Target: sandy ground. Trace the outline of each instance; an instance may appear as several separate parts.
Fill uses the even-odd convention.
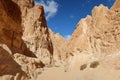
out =
[[[37,80],[120,80],[120,70],[115,70],[107,69],[99,67],[94,69],[92,68],[88,68],[82,71],[78,70],[80,71],[70,71],[66,72],[65,73],[64,68],[54,67],[52,68],[47,69],[41,74],[40,74]]]
[[[116,68],[117,66],[119,67],[120,63],[119,65],[120,57],[119,58],[120,54],[117,55],[117,54],[110,56],[109,56],[105,58],[107,59],[102,61],[106,64],[102,64],[101,62],[91,55],[87,54],[82,54],[78,55],[80,54],[76,55],[71,59],[70,58],[70,63],[72,64],[68,64],[71,66],[66,67],[67,71],[68,72],[65,72],[65,68],[63,67],[57,67],[47,68],[39,75],[37,80],[120,80],[120,68]],[[95,61],[99,62],[99,64],[95,67],[94,68],[89,66]],[[83,64],[87,64],[87,68],[86,66],[85,68],[81,70],[81,65]]]

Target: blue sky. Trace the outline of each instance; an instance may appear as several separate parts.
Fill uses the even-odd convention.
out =
[[[72,34],[75,29],[77,24],[81,18],[85,18],[87,15],[91,15],[91,12],[94,6],[98,6],[98,5],[102,4],[109,7],[107,8],[110,8],[113,4],[115,0],[35,0],[36,5],[37,4],[39,4],[43,5],[45,10],[47,22],[48,27],[51,28],[54,33],[60,33],[63,37],[68,38],[69,38],[71,34]]]

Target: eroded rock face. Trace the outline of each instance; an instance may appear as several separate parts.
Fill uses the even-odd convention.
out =
[[[34,7],[33,8],[34,4],[33,0],[9,0],[7,1],[1,0],[1,19],[1,36],[1,40],[7,44],[11,49],[13,53],[17,53],[18,51],[20,54],[20,51],[28,56],[32,56],[41,58],[41,59],[44,63],[49,64],[51,60],[51,58],[53,52],[52,48],[52,44],[49,38],[49,34],[45,19],[43,7],[38,5]],[[49,58],[47,58],[48,56]]]
[[[54,34],[50,29],[48,29],[45,18],[44,13],[43,7],[39,5],[34,5],[34,0],[0,0],[0,72],[0,80],[36,80],[38,75],[41,73],[43,67],[48,66],[56,66],[67,65],[65,70],[70,69],[77,70],[81,69],[82,70],[86,68],[92,67],[93,69],[94,65],[94,64],[101,65],[101,64],[105,67],[110,64],[113,68],[119,69],[120,68],[119,64],[117,66],[115,62],[120,63],[119,61],[120,39],[120,5],[120,0],[116,0],[116,1],[112,8],[110,9],[102,5],[94,7],[92,11],[92,16],[88,16],[85,18],[80,20],[74,32],[70,41],[66,41],[63,37],[58,34]],[[117,55],[115,54],[118,53]],[[90,66],[88,67],[85,66]]]
[[[114,9],[110,9],[110,10],[106,7],[102,6],[104,5],[99,5],[101,6],[96,7],[95,6],[93,10],[92,11],[92,16],[88,16],[87,18],[83,19],[79,22],[77,27],[74,33],[73,34],[70,44],[74,45],[73,48],[75,48],[81,51],[85,51],[83,50],[89,51],[93,53],[100,54],[98,53],[103,54],[109,54],[117,52],[120,50],[120,41],[119,37],[120,37],[119,33],[120,29],[119,31],[120,25],[120,18],[119,14],[120,16],[119,8]],[[118,5],[117,3],[114,4]]]
[[[37,5],[32,8],[27,10],[26,16],[23,19],[23,25],[22,23],[24,30],[22,38],[25,42],[26,43],[28,48],[39,58],[46,64],[50,64],[52,59],[53,52],[53,48],[52,43],[49,36],[48,28],[46,24],[45,16],[44,15],[44,11],[42,6]]]
[[[17,4],[10,0],[6,1],[4,0],[0,0],[0,16],[1,14],[0,21],[0,33],[1,39],[0,37],[0,42],[6,44],[11,50],[13,54],[17,52],[22,54],[26,54],[24,55],[35,57],[35,56],[27,47],[24,43],[24,42],[21,37],[22,37],[23,30],[21,24],[22,20],[21,16],[21,12],[19,6]]]
[[[16,80],[14,79],[19,80],[19,79],[22,80],[26,80],[27,78],[27,74],[22,70],[20,65],[15,61],[13,55],[12,56],[10,49],[6,46],[8,45],[2,44],[0,44],[0,71],[1,69],[0,75],[0,79],[3,80],[9,80],[13,79]]]
[[[1,68],[0,77],[1,75],[0,80],[12,80],[10,79],[19,80],[35,80],[38,74],[41,73],[43,67],[51,64],[52,61],[53,51],[52,43],[49,37],[49,34],[45,19],[43,7],[38,5],[34,6],[34,1],[32,0],[0,0],[0,47],[1,45],[0,52],[0,56],[1,54],[0,61],[0,70]]]
[[[0,76],[0,80],[12,80],[10,79],[17,80],[36,80],[37,76],[37,75],[41,73],[42,69],[45,65],[40,59],[26,56],[23,54],[17,53],[13,54],[11,50],[7,47],[8,46],[4,44],[0,44],[0,71],[1,69]]]
[[[65,65],[66,61],[68,57],[68,51],[66,50],[68,50],[67,46],[68,44],[67,40],[66,40],[58,33],[54,34],[52,31],[52,30],[49,29],[50,37],[51,40],[53,45],[53,65],[57,66],[61,66]]]
[[[34,0],[14,0],[14,2],[18,4],[19,8],[20,8],[22,21],[21,24],[23,32],[22,40],[23,38],[24,42],[27,46],[27,48],[29,48],[31,52],[33,52],[35,56],[39,58],[46,64],[50,64],[51,63],[52,53],[53,55],[53,50],[52,43],[50,39],[48,29],[45,18],[44,13],[43,7],[39,5],[35,5],[34,7]]]
[[[81,19],[79,23],[78,23],[76,28],[73,34],[72,35],[71,39],[69,43],[70,50],[69,48],[70,52],[72,52],[78,50],[80,51],[85,50],[87,50],[89,46],[89,39],[87,35],[88,27],[90,26],[92,17],[91,16],[87,16],[85,19]],[[80,46],[81,45],[83,46]]]
[[[76,29],[72,35],[72,37],[69,43],[71,52],[74,56],[71,58],[69,59],[72,60],[68,63],[70,63],[70,66],[73,70],[78,69],[82,67],[84,67],[89,64],[85,62],[87,62],[93,60],[90,58],[94,57],[93,58],[99,61],[97,62],[101,64],[99,65],[105,68],[106,67],[110,69],[119,69],[119,60],[120,40],[120,9],[119,4],[120,6],[120,0],[116,0],[116,1],[112,8],[110,9],[102,5],[94,7],[92,11],[92,16],[87,16],[86,18],[82,19],[81,19],[76,28]],[[82,59],[84,60],[80,60],[80,57],[84,58]],[[85,55],[85,57],[81,57],[83,56],[84,53]],[[91,57],[86,57],[89,56]],[[87,52],[87,56],[86,54]],[[76,56],[77,54],[77,58]]]
[[[112,9],[116,9],[120,8],[120,0],[116,0],[112,7],[110,8]]]
[[[14,57],[14,59],[16,62],[17,63],[21,66],[20,70],[21,68],[22,72],[23,70],[26,75],[26,78],[25,76],[26,80],[36,80],[37,76],[40,74],[41,74],[42,69],[45,65],[40,59],[36,58],[27,57],[27,56],[17,53],[13,55]],[[15,77],[16,77],[16,76],[15,75]],[[21,77],[22,77],[22,76],[21,75]]]

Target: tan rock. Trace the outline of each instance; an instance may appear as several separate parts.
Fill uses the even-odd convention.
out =
[[[10,79],[19,80],[35,80],[38,74],[42,71],[41,68],[47,65],[50,65],[52,60],[53,51],[52,42],[50,41],[49,34],[46,22],[44,15],[44,11],[42,6],[37,6],[39,5],[34,6],[34,4],[33,0],[10,0],[4,1],[6,0],[0,0],[0,45],[2,48],[0,51],[0,55],[1,55],[0,59],[1,63],[0,65],[1,73],[0,74],[2,75],[1,80],[12,80]],[[2,58],[2,54],[6,55]],[[4,49],[8,51],[9,52],[4,51]],[[8,62],[9,60],[10,57],[10,62]],[[4,70],[4,66],[5,66],[5,70]],[[4,64],[7,63],[6,65]],[[4,72],[1,71],[6,71]],[[6,61],[3,61],[4,60]],[[5,63],[2,63],[3,62]]]
[[[25,42],[26,43],[28,48],[39,58],[41,59],[41,61],[47,65],[51,64],[53,52],[53,48],[52,43],[49,36],[49,33],[45,18],[44,13],[43,7],[38,5],[37,5],[32,8],[28,9],[28,12],[27,12],[25,17],[23,17],[23,23],[22,23],[24,31],[23,34],[22,38]]]
[[[42,6],[38,5],[34,5],[34,0],[0,0],[0,80],[30,80],[44,79],[49,78],[49,79],[56,80],[57,78],[55,77],[60,77],[59,79],[61,80],[61,74],[67,78],[65,80],[71,79],[74,80],[79,79],[88,80],[92,79],[93,80],[100,80],[102,76],[103,80],[112,80],[114,79],[113,74],[115,76],[116,80],[119,80],[118,70],[120,69],[120,61],[119,63],[120,53],[119,51],[120,49],[120,0],[116,0],[116,1],[111,9],[109,9],[106,7],[102,5],[98,6],[95,6],[92,11],[92,16],[87,16],[86,18],[82,19],[81,19],[72,35],[72,38],[68,41],[63,38],[60,34],[53,34],[55,33],[51,31],[53,30],[48,29],[46,21],[44,14],[44,10]],[[63,66],[61,67],[56,69],[54,67],[50,69],[50,72],[48,67],[52,67],[53,66]],[[49,72],[41,75],[42,70],[47,70],[47,68]],[[51,78],[51,74],[54,74],[56,76],[53,78]],[[70,77],[72,77],[73,73],[77,73],[75,74],[74,75],[74,79]],[[110,74],[108,74],[110,69],[111,70]],[[61,73],[59,75],[55,74],[57,73]],[[109,76],[107,77],[103,76],[105,75]],[[102,73],[102,69],[103,71],[104,69],[103,74]],[[69,73],[70,70],[70,75]],[[67,75],[68,77],[65,76]]]
[[[19,53],[24,54],[28,56],[37,57],[39,57],[44,63],[49,64],[51,63],[51,60],[53,52],[52,48],[52,44],[49,38],[49,34],[45,19],[43,7],[38,5],[37,4],[34,8],[34,4],[33,0],[8,0],[7,2],[3,0],[0,0],[1,11],[1,17],[0,21],[1,25],[0,32],[2,42],[3,42],[8,45],[8,46],[11,50],[13,54],[15,53]]]
[[[0,37],[0,42],[6,44],[11,50],[13,54],[17,52],[23,54],[28,55],[26,56],[31,56],[35,57],[35,55],[28,49],[27,48],[27,47],[24,43],[24,42],[21,37],[22,37],[22,31],[23,33],[21,23],[22,22],[21,18],[22,20],[21,16],[21,12],[17,4],[13,2],[10,0],[6,1],[4,0],[0,0],[0,16],[1,14],[0,21],[0,33],[1,39]]]
[[[112,7],[110,8],[112,9],[116,9],[120,8],[120,0],[116,0]]]
[[[85,50],[89,47],[89,43],[87,35],[88,28],[91,24],[91,20],[92,20],[91,16],[87,16],[87,18],[83,19],[81,19],[79,23],[78,23],[76,28],[72,35],[71,39],[69,43],[70,47],[70,52],[74,51],[75,50],[81,50],[79,51],[84,50]],[[82,45],[82,46],[81,47],[81,45]]]
[[[46,65],[44,64],[40,61],[40,59],[28,57],[24,55],[17,53],[15,54],[14,55],[14,59],[21,67],[22,71],[24,71],[25,72],[27,76],[27,80],[29,79],[32,80],[36,80],[38,74],[41,74],[42,70],[41,68],[42,68]]]
[[[53,64],[56,66],[61,66],[65,65],[66,61],[68,57],[68,51],[66,50],[68,50],[67,46],[68,44],[67,40],[66,40],[58,33],[54,34],[49,28],[50,38],[52,42],[53,48]]]
[[[77,27],[75,31],[72,35],[72,38],[69,44],[74,46],[72,48],[74,51],[74,48],[80,51],[85,51],[83,50],[90,51],[92,53],[94,53],[104,55],[113,53],[117,51],[119,51],[120,46],[119,37],[119,24],[120,26],[119,22],[120,18],[119,15],[119,10],[117,13],[115,8],[115,10],[113,9],[109,10],[108,8],[103,6],[103,5],[98,6],[100,7],[94,7],[94,9],[92,11],[92,16],[88,16],[87,18],[80,20],[80,22],[79,22]]]
[[[9,52],[8,48],[5,44],[1,44],[1,45],[5,45],[3,46],[0,46],[0,80],[12,80],[10,79],[17,80],[27,80],[28,78],[27,79],[27,74],[22,70],[20,65],[14,60],[14,58]],[[6,46],[7,47],[3,47],[5,46]]]

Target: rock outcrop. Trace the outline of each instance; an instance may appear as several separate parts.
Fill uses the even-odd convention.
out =
[[[80,21],[77,26],[77,27],[72,36],[72,38],[70,42],[71,45],[75,45],[71,48],[74,49],[74,48],[78,50],[83,51],[85,50],[90,52],[93,53],[100,54],[98,53],[103,54],[109,54],[118,52],[120,49],[120,41],[119,37],[120,37],[119,33],[120,29],[119,31],[120,25],[119,27],[120,23],[120,15],[119,17],[120,13],[119,10],[120,8],[112,9],[109,10],[108,8],[103,6],[104,5],[101,5],[97,7],[96,5],[92,11],[92,16],[88,16],[84,19],[80,20]],[[116,6],[118,6],[117,2],[116,4],[115,2]],[[115,8],[115,5],[114,6]]]
[[[112,7],[110,8],[112,9],[116,9],[120,8],[120,0],[116,0]]]
[[[1,14],[0,19],[0,34],[1,38],[0,39],[0,43],[4,43],[5,44],[11,49],[12,53],[14,53],[18,52],[22,54],[24,53],[25,55],[30,56],[34,56],[35,58],[35,55],[31,54],[33,53],[29,51],[23,41],[21,37],[22,37],[22,33],[23,31],[21,25],[22,20],[20,19],[22,19],[21,16],[21,12],[18,5],[12,1],[10,0],[6,1],[4,0],[0,0],[0,16]]]
[[[67,46],[68,44],[67,40],[66,40],[58,33],[54,34],[52,31],[52,30],[49,29],[50,37],[51,40],[53,45],[53,50],[54,48],[53,53],[53,64],[56,66],[62,66],[66,64],[66,61],[68,57],[68,51],[66,50],[68,50]]]
[[[22,23],[24,31],[23,34],[22,38],[25,42],[27,45],[27,46],[30,50],[31,51],[35,54],[34,55],[40,59],[41,59],[41,61],[47,65],[51,64],[52,63],[51,60],[52,62],[53,48],[52,43],[49,36],[49,33],[45,18],[44,13],[43,7],[38,5],[37,5],[32,8],[26,10],[26,15],[27,16],[23,17],[23,19]]]
[[[111,9],[109,9],[101,4],[100,6],[95,6],[92,11],[92,15],[80,20],[80,21],[77,25],[76,30],[73,32],[72,37],[69,43],[70,47],[70,49],[73,55],[74,55],[71,61],[71,62],[75,62],[73,63],[74,64],[70,63],[70,66],[74,66],[75,67],[71,69],[75,70],[73,69],[79,65],[79,68],[81,63],[87,64],[86,62],[93,60],[91,59],[92,57],[94,61],[95,60],[99,60],[98,61],[102,66],[116,69],[117,68],[115,67],[120,68],[118,64],[119,64],[119,58],[118,60],[119,55],[120,45],[120,9],[119,4],[120,6],[120,1],[118,0],[116,0],[116,1]],[[81,56],[87,53],[87,55],[83,60],[80,60]],[[87,58],[88,55],[89,57],[91,54],[92,56]],[[80,64],[77,64],[77,62],[80,63]],[[77,58],[76,56],[77,54]],[[109,66],[110,65],[112,66]]]
[[[39,5],[34,6],[34,1],[32,0],[0,0],[0,46],[1,44],[0,53],[0,71],[1,69],[0,76],[0,80],[12,80],[10,79],[19,80],[35,80],[38,74],[41,73],[43,67],[48,65],[52,64],[53,49],[51,39],[50,41],[49,33],[45,18],[44,13],[43,7]]]
[[[25,80],[27,76],[23,70],[22,70],[20,65],[15,61],[12,55],[11,56],[9,50],[5,44],[1,45],[0,46],[0,80],[12,80],[10,79],[16,80],[20,80],[18,79],[23,80]]]
[[[76,28],[72,35],[72,38],[68,41],[58,34],[59,33],[55,34],[47,26],[46,20],[44,14],[44,10],[42,6],[40,5],[36,5],[34,4],[34,0],[0,0],[0,80],[35,80],[39,78],[38,75],[40,75],[43,70],[44,67],[61,66],[66,68],[65,71],[74,70],[79,70],[83,71],[85,69],[91,70],[90,68],[95,69],[93,68],[97,68],[99,71],[99,66],[103,68],[119,70],[120,68],[119,63],[120,54],[119,49],[120,51],[120,0],[116,0],[116,1],[113,6],[109,9],[106,7],[102,5],[98,6],[95,6],[92,11],[92,15],[80,20],[80,22],[78,23]]]

